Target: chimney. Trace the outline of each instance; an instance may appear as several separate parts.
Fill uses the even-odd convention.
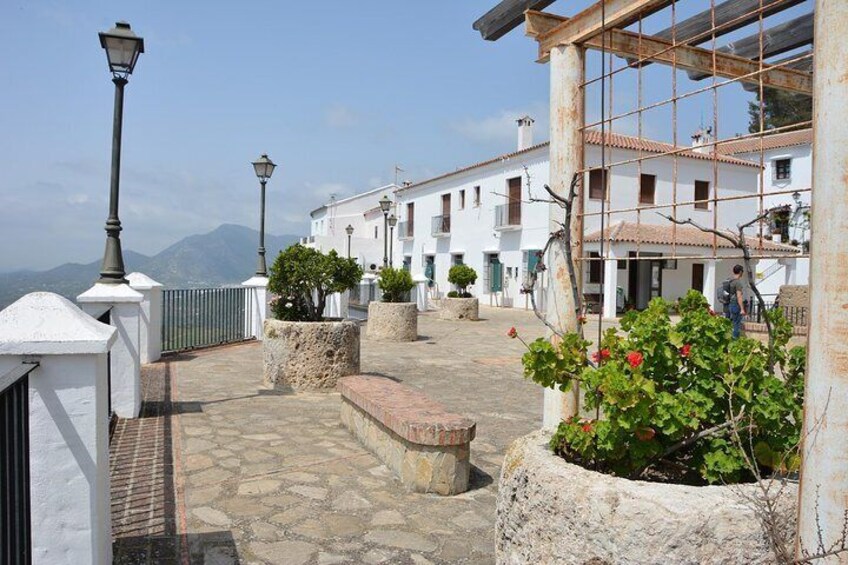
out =
[[[526,149],[532,146],[533,144],[532,126],[535,120],[529,116],[526,115],[516,120],[518,127],[518,151]]]

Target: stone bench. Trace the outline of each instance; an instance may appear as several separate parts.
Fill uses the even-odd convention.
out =
[[[404,485],[412,491],[448,495],[458,494],[468,489],[470,470],[470,443],[475,437],[476,423],[466,418],[447,412],[442,405],[429,399],[420,391],[383,377],[362,375],[340,378],[338,385],[342,400],[341,421],[364,446],[376,454],[401,480]]]

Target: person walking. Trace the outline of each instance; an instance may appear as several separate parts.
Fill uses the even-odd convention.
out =
[[[744,289],[744,285],[742,278],[744,271],[743,266],[738,264],[733,267],[733,275],[729,281],[727,292],[728,296],[727,313],[727,317],[731,320],[733,328],[733,338],[738,339],[741,334],[743,319],[747,314],[745,306]]]

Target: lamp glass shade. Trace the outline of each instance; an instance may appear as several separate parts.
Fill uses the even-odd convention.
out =
[[[117,22],[114,28],[106,32],[101,32],[99,35],[101,46],[106,52],[110,69],[113,74],[126,76],[132,73],[140,54],[144,52],[143,38],[136,36],[132,31],[129,24],[125,22]]]
[[[262,154],[258,160],[252,163],[257,177],[264,180],[270,178],[276,166],[268,157],[267,154]]]
[[[397,218],[393,213],[392,215],[388,217],[388,225],[391,227],[395,227],[397,223]]]
[[[346,232],[349,236],[353,234],[354,230],[353,226],[352,225],[348,225],[345,229]]]
[[[380,207],[382,211],[384,214],[388,212],[392,204],[392,201],[388,198],[389,197],[384,195],[382,199],[379,201]]]

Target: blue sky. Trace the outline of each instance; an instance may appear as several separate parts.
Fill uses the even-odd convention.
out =
[[[249,162],[265,151],[279,166],[269,184],[267,226],[270,233],[305,233],[309,212],[334,193],[342,197],[392,181],[395,162],[407,171],[400,177],[416,180],[515,149],[514,119],[527,112],[537,119],[536,140],[547,139],[548,66],[535,64],[536,45],[518,29],[497,42],[484,42],[470,26],[495,0],[268,2],[179,1],[169,2],[5,0],[0,7],[0,214],[0,270],[49,267],[68,261],[89,262],[102,254],[108,193],[113,88],[96,33],[126,19],[147,46],[126,90],[120,214],[124,247],[152,255],[183,236],[211,230],[224,222],[258,226],[258,186]],[[739,87],[722,97],[723,133],[746,130],[745,99]],[[712,100],[694,100],[679,110],[678,138],[686,141],[703,114],[711,120]],[[635,86],[623,80],[615,85],[616,112],[635,104]],[[647,118],[646,133],[670,139],[669,116],[659,112]],[[550,10],[571,15],[589,1],[560,2]],[[671,72],[656,64],[645,71],[655,86]],[[651,97],[667,95],[652,85]],[[632,131],[632,120],[615,131]]]

